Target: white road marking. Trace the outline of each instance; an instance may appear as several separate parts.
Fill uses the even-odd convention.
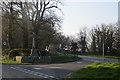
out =
[[[45,78],[56,78],[53,76],[49,75],[38,72],[26,69],[19,67],[9,67],[11,68],[15,70],[16,70],[29,74],[35,75]]]
[[[102,62],[97,60],[96,60],[85,59],[83,59],[87,61],[98,62]]]
[[[59,65],[65,65],[63,64],[56,64]]]
[[[43,69],[41,68],[32,68],[35,69]]]
[[[47,78],[49,77],[45,77],[43,78]]]
[[[33,74],[36,75],[38,74]]]
[[[47,67],[50,68],[58,68],[56,69],[61,68],[63,67],[61,67]]]
[[[81,62],[75,62],[78,63],[83,63]]]

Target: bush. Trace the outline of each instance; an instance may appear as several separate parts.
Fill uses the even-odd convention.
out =
[[[10,50],[9,49],[6,49],[2,50],[2,58],[4,59],[8,58],[8,55]]]
[[[44,51],[40,51],[40,55],[43,56],[47,56],[49,53],[50,52]],[[39,51],[39,50],[38,49],[38,51]]]
[[[29,56],[31,51],[30,49],[14,49],[10,51],[9,52],[9,58],[15,58],[15,56]]]
[[[31,49],[14,49],[10,51],[9,52],[9,58],[15,58],[15,56],[30,56],[31,52]],[[47,56],[48,54],[48,52],[46,51],[42,51],[38,49],[37,50],[38,54],[40,51],[40,56]]]
[[[8,55],[10,50],[9,49],[6,49],[2,50],[2,56]]]

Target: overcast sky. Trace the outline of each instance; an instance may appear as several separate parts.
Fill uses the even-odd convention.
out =
[[[76,35],[79,31],[81,29],[86,26],[89,28],[89,29],[97,24],[105,23],[107,24],[112,23],[116,23],[118,19],[118,1],[116,0],[105,0],[101,2],[100,1],[100,0],[97,1],[99,2],[92,0],[84,0],[86,1],[80,0],[68,0],[64,2],[64,6],[62,8],[63,14],[64,12],[63,19],[62,30],[65,35]]]

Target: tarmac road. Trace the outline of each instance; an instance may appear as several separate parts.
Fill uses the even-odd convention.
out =
[[[16,78],[14,79],[22,78],[22,80],[24,79],[27,80],[27,78],[29,78],[28,80],[36,78],[41,80],[42,79],[48,78],[51,79],[49,78],[53,79],[53,78],[55,79],[64,78],[72,72],[76,70],[80,69],[89,64],[93,62],[118,62],[118,60],[117,59],[101,58],[96,57],[84,56],[80,56],[79,54],[79,57],[83,57],[81,58],[83,59],[76,62],[65,63],[57,64],[48,64],[44,65],[46,64],[42,65],[2,65],[2,76],[3,80],[7,78],[7,79],[11,79]]]
[[[91,62],[83,60],[79,60],[81,61],[66,63],[56,64],[36,65],[2,65],[2,77],[3,79],[7,78],[11,79],[9,78],[27,78],[25,79],[30,78],[56,78],[54,79],[64,78],[69,74],[74,71],[79,69],[82,68],[90,63],[91,63]]]

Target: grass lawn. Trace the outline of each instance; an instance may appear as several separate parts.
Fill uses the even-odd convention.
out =
[[[70,78],[73,78],[74,80],[74,78],[78,80],[120,80],[120,63],[93,63],[84,68],[80,70],[73,72],[70,76]]]

